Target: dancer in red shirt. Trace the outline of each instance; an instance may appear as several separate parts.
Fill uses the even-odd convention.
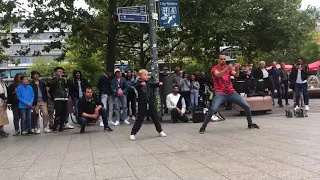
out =
[[[234,68],[232,64],[226,65],[226,56],[222,53],[218,55],[218,65],[217,65],[212,68],[212,73],[214,84],[215,89],[215,94],[212,104],[211,102],[211,107],[205,118],[204,122],[201,128],[200,129],[200,133],[203,134],[205,133],[205,130],[212,116],[213,115],[217,112],[220,106],[228,101],[230,101],[238,105],[244,109],[248,123],[248,128],[251,129],[255,128],[260,129],[257,125],[252,123],[252,117],[250,107],[246,101],[237,93],[235,91],[232,85],[231,78],[231,76],[238,77],[239,75],[239,64],[237,64]]]

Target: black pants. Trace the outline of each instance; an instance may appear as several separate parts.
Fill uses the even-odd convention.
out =
[[[186,114],[183,114],[183,116],[180,115],[177,109],[173,109],[171,112],[171,117],[173,121],[174,122],[178,122],[178,120],[183,122],[187,123],[189,120]]]
[[[145,118],[147,114],[147,103],[138,103],[138,116],[132,129],[131,135],[135,135],[140,129]],[[157,132],[159,132],[159,134],[162,130],[161,123],[160,125],[159,118],[156,106],[152,103],[149,103],[149,108],[150,116],[152,120],[155,125]]]
[[[131,103],[131,108],[132,116],[135,116],[136,114],[136,95],[134,91],[129,91],[127,95],[127,104],[128,110],[130,106],[129,105],[130,101]]]
[[[66,120],[68,114],[67,101],[68,100],[62,101],[64,100],[57,100],[59,101],[54,101],[55,117],[54,125],[53,130],[56,130],[58,125],[60,125],[60,126],[59,130],[63,130],[63,127]]]
[[[188,92],[181,92],[181,94],[185,101],[186,105],[186,109],[189,110],[190,100],[190,91],[186,91]]]
[[[104,125],[104,127],[108,127],[108,119],[107,112],[105,108],[102,108],[99,112],[99,114],[102,118]],[[81,116],[83,117],[79,117],[79,122],[83,130],[88,123],[89,122],[95,122],[96,120],[97,119],[92,119],[88,118]]]
[[[18,106],[18,104],[12,104],[12,108],[14,121],[14,127],[16,131],[19,131],[20,127],[19,129],[20,115],[20,114]]]
[[[285,99],[286,104],[288,104],[288,89],[289,91],[288,81],[286,81],[282,82],[283,86],[281,87],[282,93],[282,99]]]
[[[278,103],[281,107],[283,105],[282,100],[282,96],[281,85],[277,84],[275,84],[275,87],[277,91],[278,95]],[[271,91],[271,92],[274,98],[275,96],[275,90]]]

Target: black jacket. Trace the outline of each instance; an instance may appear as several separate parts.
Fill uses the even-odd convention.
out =
[[[85,98],[85,96],[83,96],[78,102],[78,116],[81,117],[83,113],[92,114],[95,112],[95,108],[99,106],[100,104],[103,108],[103,103],[97,98],[94,96],[93,96],[91,101],[87,101]]]
[[[310,74],[309,68],[308,65],[303,64],[302,67],[301,75],[302,81],[307,80],[307,79]],[[292,70],[289,77],[290,82],[295,83],[297,79],[298,70],[295,65],[292,69]]]
[[[88,79],[82,78],[82,75],[80,71],[76,70],[73,73],[73,78],[68,82],[69,92],[70,97],[74,100],[75,99],[80,99],[79,94],[79,85],[77,79],[74,77],[76,77],[76,73],[79,72],[80,74],[80,82],[83,95],[85,92],[85,88],[90,87],[90,85],[88,81],[86,80]]]
[[[49,88],[50,86],[50,94],[55,101],[55,99],[62,100],[67,100],[68,98],[68,93],[67,89],[68,87],[68,83],[65,79],[56,77],[53,77],[55,78],[50,79],[47,85]]]
[[[111,79],[112,81],[113,77],[108,77],[104,75],[105,76],[100,77],[99,81],[98,82],[97,87],[100,93],[100,95],[103,94],[112,95],[111,84]]]
[[[8,96],[8,104],[17,105],[19,104],[19,102],[17,98],[16,92],[16,88],[20,85],[19,84],[15,85],[17,84],[13,84],[9,85],[9,86],[7,90]]]
[[[48,100],[48,96],[46,88],[46,85],[44,81],[43,80],[39,80],[39,87],[42,94],[42,98],[44,102],[47,102]],[[36,105],[38,101],[38,88],[37,83],[36,85],[34,81],[33,80],[30,84],[33,89],[34,93],[34,98],[33,105]]]
[[[159,83],[151,83],[150,81],[146,81],[146,85],[144,86],[141,85],[142,82],[139,78],[135,86],[138,93],[138,98],[137,102],[140,103],[146,103],[155,102],[156,100],[155,95],[155,91],[154,93],[155,88],[159,87]]]

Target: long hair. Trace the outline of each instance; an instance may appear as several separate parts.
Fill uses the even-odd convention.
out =
[[[17,86],[21,83],[20,82],[19,76],[23,76],[22,75],[21,73],[17,73],[14,78],[13,84],[16,86]]]

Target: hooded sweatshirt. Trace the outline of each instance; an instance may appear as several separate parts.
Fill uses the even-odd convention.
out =
[[[34,99],[34,93],[33,89],[30,85],[26,84],[23,84],[19,85],[16,91],[17,97],[18,101],[19,99],[19,103],[18,107],[21,109],[32,108],[32,106]],[[27,106],[28,103],[31,103],[31,106]]]
[[[80,99],[83,95],[85,92],[85,88],[90,86],[88,82],[85,78],[82,78],[82,76],[81,71],[77,70],[74,70],[73,73],[73,78],[71,80],[70,79],[68,84],[69,88],[69,95],[70,95],[72,99]],[[77,80],[76,75],[79,71],[80,75],[80,79],[78,79]]]

